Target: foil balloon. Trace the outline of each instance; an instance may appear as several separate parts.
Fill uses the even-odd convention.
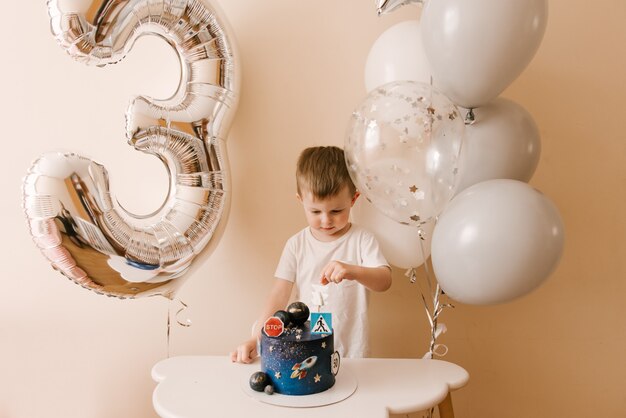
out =
[[[182,283],[181,277],[200,256],[207,256],[218,241],[224,228],[230,205],[230,175],[226,147],[227,133],[238,102],[239,70],[233,37],[227,23],[215,7],[205,0],[58,1],[50,0],[48,4],[52,31],[58,42],[72,57],[87,64],[100,66],[121,61],[139,36],[157,36],[163,38],[177,54],[181,67],[181,77],[177,91],[169,99],[160,100],[139,96],[133,99],[126,113],[126,136],[136,150],[156,156],[164,163],[169,174],[169,191],[161,207],[148,216],[133,215],[120,206],[110,190],[108,171],[101,164],[74,153],[48,153],[35,160],[23,183],[23,204],[33,240],[55,269],[82,286],[98,293],[121,298],[160,295],[171,298]]]
[[[345,142],[346,161],[351,177],[361,193],[385,215],[402,224],[421,227],[438,215],[454,194],[465,124],[458,108],[443,95],[427,84],[411,81],[396,81],[382,86],[372,91],[352,114]]]
[[[424,0],[376,0],[377,11],[378,15],[386,14],[391,12],[405,5],[416,3],[414,4],[422,4]]]

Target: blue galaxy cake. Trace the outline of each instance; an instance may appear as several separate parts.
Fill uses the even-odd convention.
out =
[[[339,368],[339,354],[334,351],[334,343],[332,329],[327,333],[312,333],[310,324],[308,320],[309,310],[302,302],[295,302],[288,307],[286,311],[279,311],[267,321],[263,329],[260,344],[260,351],[262,372],[257,372],[251,379],[250,384],[253,389],[270,393],[274,392],[286,395],[308,395],[321,392],[330,389],[335,383],[335,377]],[[285,324],[280,331],[280,323]],[[257,381],[253,383],[255,376]]]

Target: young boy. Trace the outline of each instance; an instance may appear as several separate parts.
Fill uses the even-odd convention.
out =
[[[249,363],[257,356],[256,345],[263,323],[278,310],[286,308],[295,282],[298,293],[295,298],[307,304],[312,311],[317,308],[312,302],[312,285],[320,284],[329,286],[328,297],[321,311],[333,314],[334,342],[335,347],[343,357],[366,357],[369,353],[367,310],[368,300],[368,289],[374,291],[386,291],[391,285],[391,271],[373,234],[349,222],[350,211],[359,195],[350,177],[345,163],[343,150],[336,146],[307,148],[300,155],[296,170],[297,197],[303,206],[308,226],[289,239],[286,244],[276,270],[274,284],[265,307],[255,326],[253,337],[242,344],[231,354],[231,361]]]

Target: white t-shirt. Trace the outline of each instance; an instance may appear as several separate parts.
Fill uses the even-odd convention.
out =
[[[333,260],[366,267],[389,266],[373,234],[353,224],[348,232],[336,240],[328,242],[319,241],[313,236],[308,226],[290,238],[286,243],[275,273],[275,277],[294,282],[297,290],[296,299],[307,304],[313,312],[318,308],[312,303],[312,284],[319,284],[322,270],[326,264]],[[334,346],[342,357],[365,357],[369,355],[369,339],[367,311],[368,307],[368,289],[354,280],[344,280],[338,284],[328,284],[328,298],[321,312],[331,312],[334,331]]]

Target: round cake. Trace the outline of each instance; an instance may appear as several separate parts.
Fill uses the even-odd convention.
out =
[[[311,314],[311,320],[316,319],[316,326],[312,332],[309,319],[310,310],[303,302],[294,302],[288,306],[286,311],[279,310],[264,323],[258,348],[261,359],[262,370],[253,374],[250,379],[250,387],[256,391],[263,391],[269,394],[278,393],[285,395],[310,395],[330,389],[335,383],[335,377],[339,369],[340,361],[339,353],[334,350],[334,344],[331,313],[319,313]]]
[[[266,373],[276,393],[288,395],[307,395],[321,392],[330,388],[334,385],[339,366],[339,354],[334,351],[333,334],[312,334],[310,328],[310,322],[306,321],[303,325],[287,327],[280,336],[271,337],[262,332],[260,348],[261,364],[262,371]]]

